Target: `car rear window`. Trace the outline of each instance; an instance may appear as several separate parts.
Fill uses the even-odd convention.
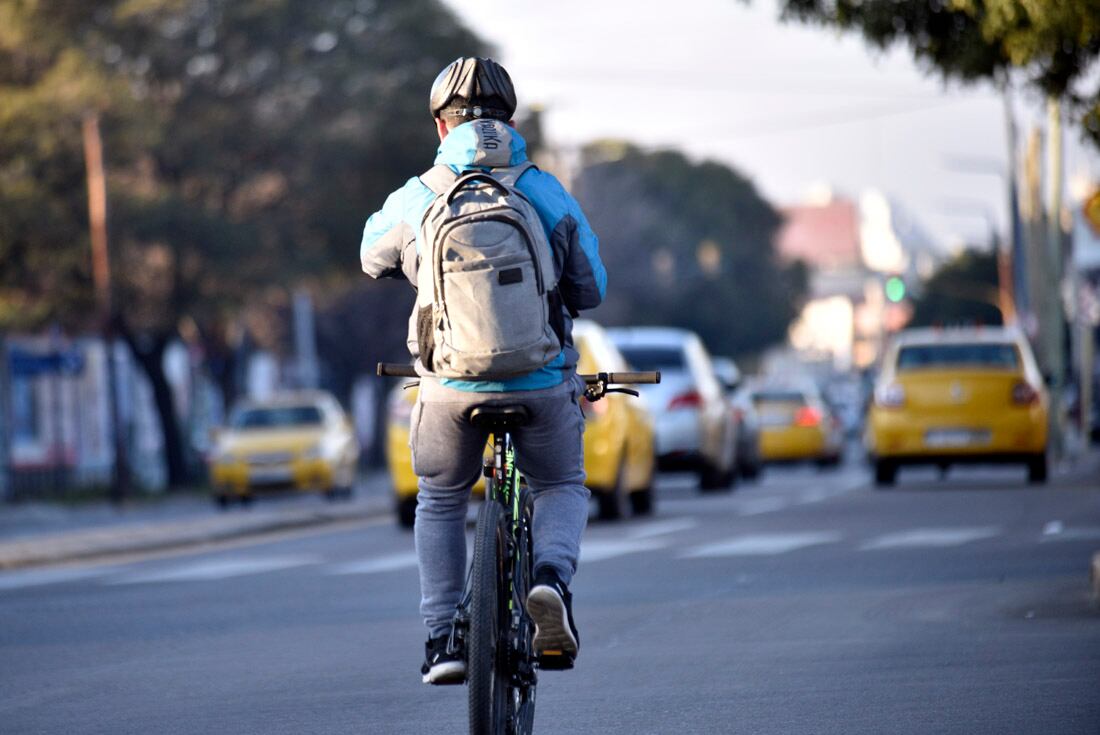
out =
[[[685,365],[683,351],[675,347],[661,347],[619,346],[620,352],[635,371],[654,371],[685,370]]]
[[[902,347],[899,352],[897,366],[898,371],[953,367],[973,367],[1009,369],[1019,368],[1019,354],[1015,345],[1007,343],[965,343],[959,344],[914,345]]]
[[[256,408],[242,410],[237,416],[233,424],[233,428],[242,429],[273,428],[318,425],[322,423],[322,413],[318,407],[308,406],[291,406]]]
[[[754,404],[758,405],[768,403],[775,403],[805,405],[806,399],[804,394],[799,391],[768,390],[755,392],[752,397]]]

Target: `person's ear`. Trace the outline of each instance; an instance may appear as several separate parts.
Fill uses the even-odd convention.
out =
[[[514,119],[513,120],[509,120],[506,124],[511,127],[515,128],[516,127]]]
[[[442,117],[435,118],[437,132],[440,142],[443,142],[449,132],[449,128]]]

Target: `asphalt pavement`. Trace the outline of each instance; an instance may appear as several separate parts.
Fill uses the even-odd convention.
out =
[[[1100,612],[1091,596],[1087,567],[1100,544],[1100,484],[1091,467],[1058,477],[1049,487],[1029,486],[1015,469],[903,473],[896,489],[874,490],[864,467],[852,462],[833,472],[801,467],[767,470],[761,480],[730,493],[699,495],[686,476],[662,478],[655,517],[589,525],[574,589],[582,646],[576,671],[542,674],[536,733],[1091,733],[1100,730]],[[429,688],[418,681],[424,633],[416,615],[417,585],[412,537],[380,505],[376,513],[145,553],[0,572],[0,732],[9,733],[433,733],[465,731],[465,688]]]

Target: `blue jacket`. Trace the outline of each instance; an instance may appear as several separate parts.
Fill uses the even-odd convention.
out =
[[[568,311],[576,312],[598,306],[606,293],[606,272],[598,254],[598,241],[577,203],[553,175],[531,167],[517,181],[516,188],[530,200],[542,222],[552,249],[562,297]],[[400,189],[390,194],[381,210],[371,215],[365,226],[360,252],[363,271],[374,278],[405,277],[415,286],[420,245],[418,241],[420,223],[436,195],[417,177],[413,177]],[[439,147],[434,163],[448,166],[454,171],[515,166],[527,161],[525,141],[512,127],[498,121],[478,120],[453,128]],[[501,392],[541,389],[559,384],[572,374],[577,358],[571,335],[572,320],[566,313],[566,348],[547,366],[526,375],[503,381],[473,381],[443,380],[444,384],[458,389],[479,392]],[[409,351],[416,357],[415,312],[410,318]]]

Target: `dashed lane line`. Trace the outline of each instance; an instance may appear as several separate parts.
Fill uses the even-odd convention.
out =
[[[326,574],[335,575],[368,574],[387,572],[416,567],[418,562],[416,552],[405,552],[379,557],[366,559],[335,565],[326,569]]]
[[[113,579],[106,580],[108,584],[117,585],[174,582],[209,581],[256,574],[316,564],[319,560],[310,556],[273,556],[253,558],[244,557],[204,560],[188,564],[172,566],[156,570],[132,572]]]
[[[684,559],[733,556],[760,556],[781,554],[812,546],[838,542],[843,538],[843,534],[836,531],[822,531],[818,532],[805,532],[743,535],[722,541],[699,546],[680,555]]]
[[[905,548],[939,548],[957,546],[996,536],[1002,531],[998,527],[985,526],[981,527],[932,528],[919,528],[882,535],[862,545],[859,550],[875,550]]]

